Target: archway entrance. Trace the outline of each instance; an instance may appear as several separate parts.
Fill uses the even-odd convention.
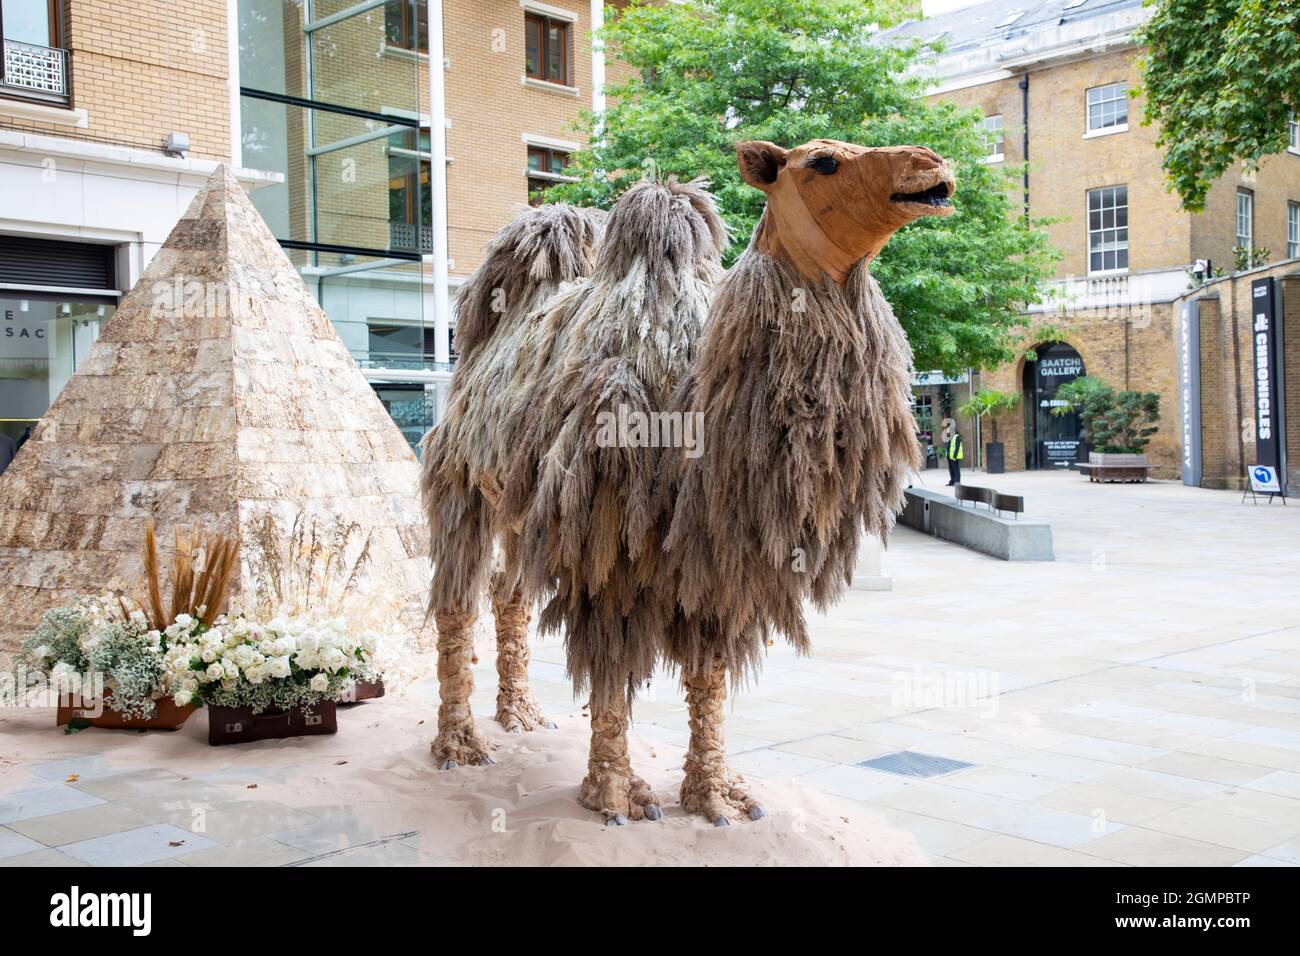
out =
[[[1084,446],[1082,428],[1077,414],[1053,415],[1052,410],[1062,404],[1055,396],[1059,386],[1087,374],[1082,358],[1074,348],[1062,341],[1036,345],[1037,362],[1025,362],[1023,373],[1025,444],[1027,469],[1065,469],[1077,460]]]

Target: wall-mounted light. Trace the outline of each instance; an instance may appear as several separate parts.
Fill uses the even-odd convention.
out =
[[[20,300],[20,312],[29,312],[29,300]]]
[[[167,135],[163,148],[164,152],[168,155],[184,159],[191,147],[189,135],[183,132],[172,132]]]

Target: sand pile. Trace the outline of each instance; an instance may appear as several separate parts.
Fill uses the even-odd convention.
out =
[[[99,754],[112,770],[164,769],[214,786],[209,802],[274,802],[359,827],[381,838],[402,834],[427,863],[458,865],[925,865],[925,858],[910,835],[886,824],[859,804],[808,790],[790,782],[749,778],[769,818],[717,829],[701,818],[685,815],[676,802],[681,780],[682,748],[649,742],[632,730],[632,765],[662,797],[666,818],[613,829],[576,803],[576,790],[585,770],[589,729],[587,719],[578,713],[556,718],[558,730],[507,736],[494,721],[480,719],[480,729],[497,746],[495,766],[436,771],[428,748],[435,731],[436,706],[421,687],[406,697],[392,697],[340,709],[338,735],[213,748],[206,745],[207,714],[200,710],[180,731],[143,733],[88,729],[70,736],[56,730],[51,709],[9,710],[0,714],[0,793],[47,785],[23,769],[44,761]],[[176,809],[161,786],[158,801]]]

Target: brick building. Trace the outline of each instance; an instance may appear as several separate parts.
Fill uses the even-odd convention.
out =
[[[1037,357],[976,374],[969,388],[987,387],[1022,394],[1021,406],[997,422],[1008,468],[1065,467],[1087,451],[1077,419],[1050,415],[1055,387],[1078,374],[1095,375],[1117,388],[1159,392],[1162,400],[1162,424],[1147,453],[1158,477],[1179,475],[1183,442],[1177,355],[1178,317],[1190,285],[1188,271],[1197,260],[1211,260],[1215,273],[1256,264],[1235,262],[1234,248],[1268,249],[1266,274],[1300,275],[1300,126],[1291,125],[1291,150],[1266,159],[1255,172],[1235,167],[1212,187],[1204,213],[1188,214],[1166,187],[1156,144],[1157,128],[1141,125],[1142,98],[1130,96],[1140,80],[1134,31],[1151,13],[1137,0],[992,0],[945,15],[902,25],[886,38],[946,39],[943,52],[925,62],[932,98],[980,110],[989,133],[989,163],[1028,164],[1022,181],[1018,176],[1011,197],[1033,218],[1050,219],[1049,241],[1062,252],[1055,280],[1041,302],[1030,305],[1031,330],[1022,344]],[[1232,399],[1226,404],[1241,413],[1228,427],[1219,408],[1202,416],[1206,485],[1238,487],[1253,453],[1249,441],[1251,405]],[[1202,375],[1224,367],[1222,351],[1236,349],[1238,371],[1252,350],[1250,324],[1239,317],[1225,326],[1212,304],[1201,311]],[[1242,278],[1211,283],[1200,294],[1208,301],[1241,299]],[[1200,390],[1203,401],[1216,402],[1240,389],[1223,392],[1219,381]],[[939,388],[923,387],[917,401],[934,405]],[[977,441],[974,422],[961,422],[969,445]],[[1289,278],[1281,287],[1293,300],[1300,290]],[[969,386],[950,386],[960,402]],[[1290,339],[1300,340],[1293,317]]]
[[[0,426],[15,439],[43,413],[122,294],[130,287],[215,164],[229,162],[387,405],[413,442],[431,424],[454,352],[454,312],[442,304],[473,270],[491,234],[551,183],[564,178],[565,156],[583,143],[575,127],[581,112],[603,109],[604,56],[589,39],[606,5],[596,0],[142,0],[4,0],[4,71],[0,81],[0,313],[7,334],[0,338]],[[428,10],[442,9],[441,75],[430,77]],[[437,166],[445,170],[445,257],[438,250]],[[442,131],[430,122],[433,88],[444,101]]]

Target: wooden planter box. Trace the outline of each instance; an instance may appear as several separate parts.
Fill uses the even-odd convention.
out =
[[[155,712],[152,718],[137,718],[127,717],[112,709],[108,702],[109,693],[105,693],[102,705],[98,708],[92,703],[76,707],[59,705],[56,712],[56,726],[65,726],[75,718],[97,728],[137,730],[175,730],[182,726],[196,709],[193,705],[178,707],[172,698],[167,696],[154,700]],[[92,716],[97,709],[100,711],[98,716]]]
[[[1148,464],[1146,454],[1090,452],[1088,464],[1077,466],[1080,471],[1086,473],[1092,482],[1143,482],[1147,481]]]
[[[292,737],[333,734],[337,732],[336,704],[332,701],[323,701],[308,709],[298,708],[287,710],[267,710],[255,715],[250,708],[224,707],[209,705],[209,743],[213,746]]]
[[[341,705],[348,705],[368,700],[381,698],[385,696],[385,687],[382,678],[371,681],[354,681],[350,691],[345,691],[343,697],[337,703]]]

